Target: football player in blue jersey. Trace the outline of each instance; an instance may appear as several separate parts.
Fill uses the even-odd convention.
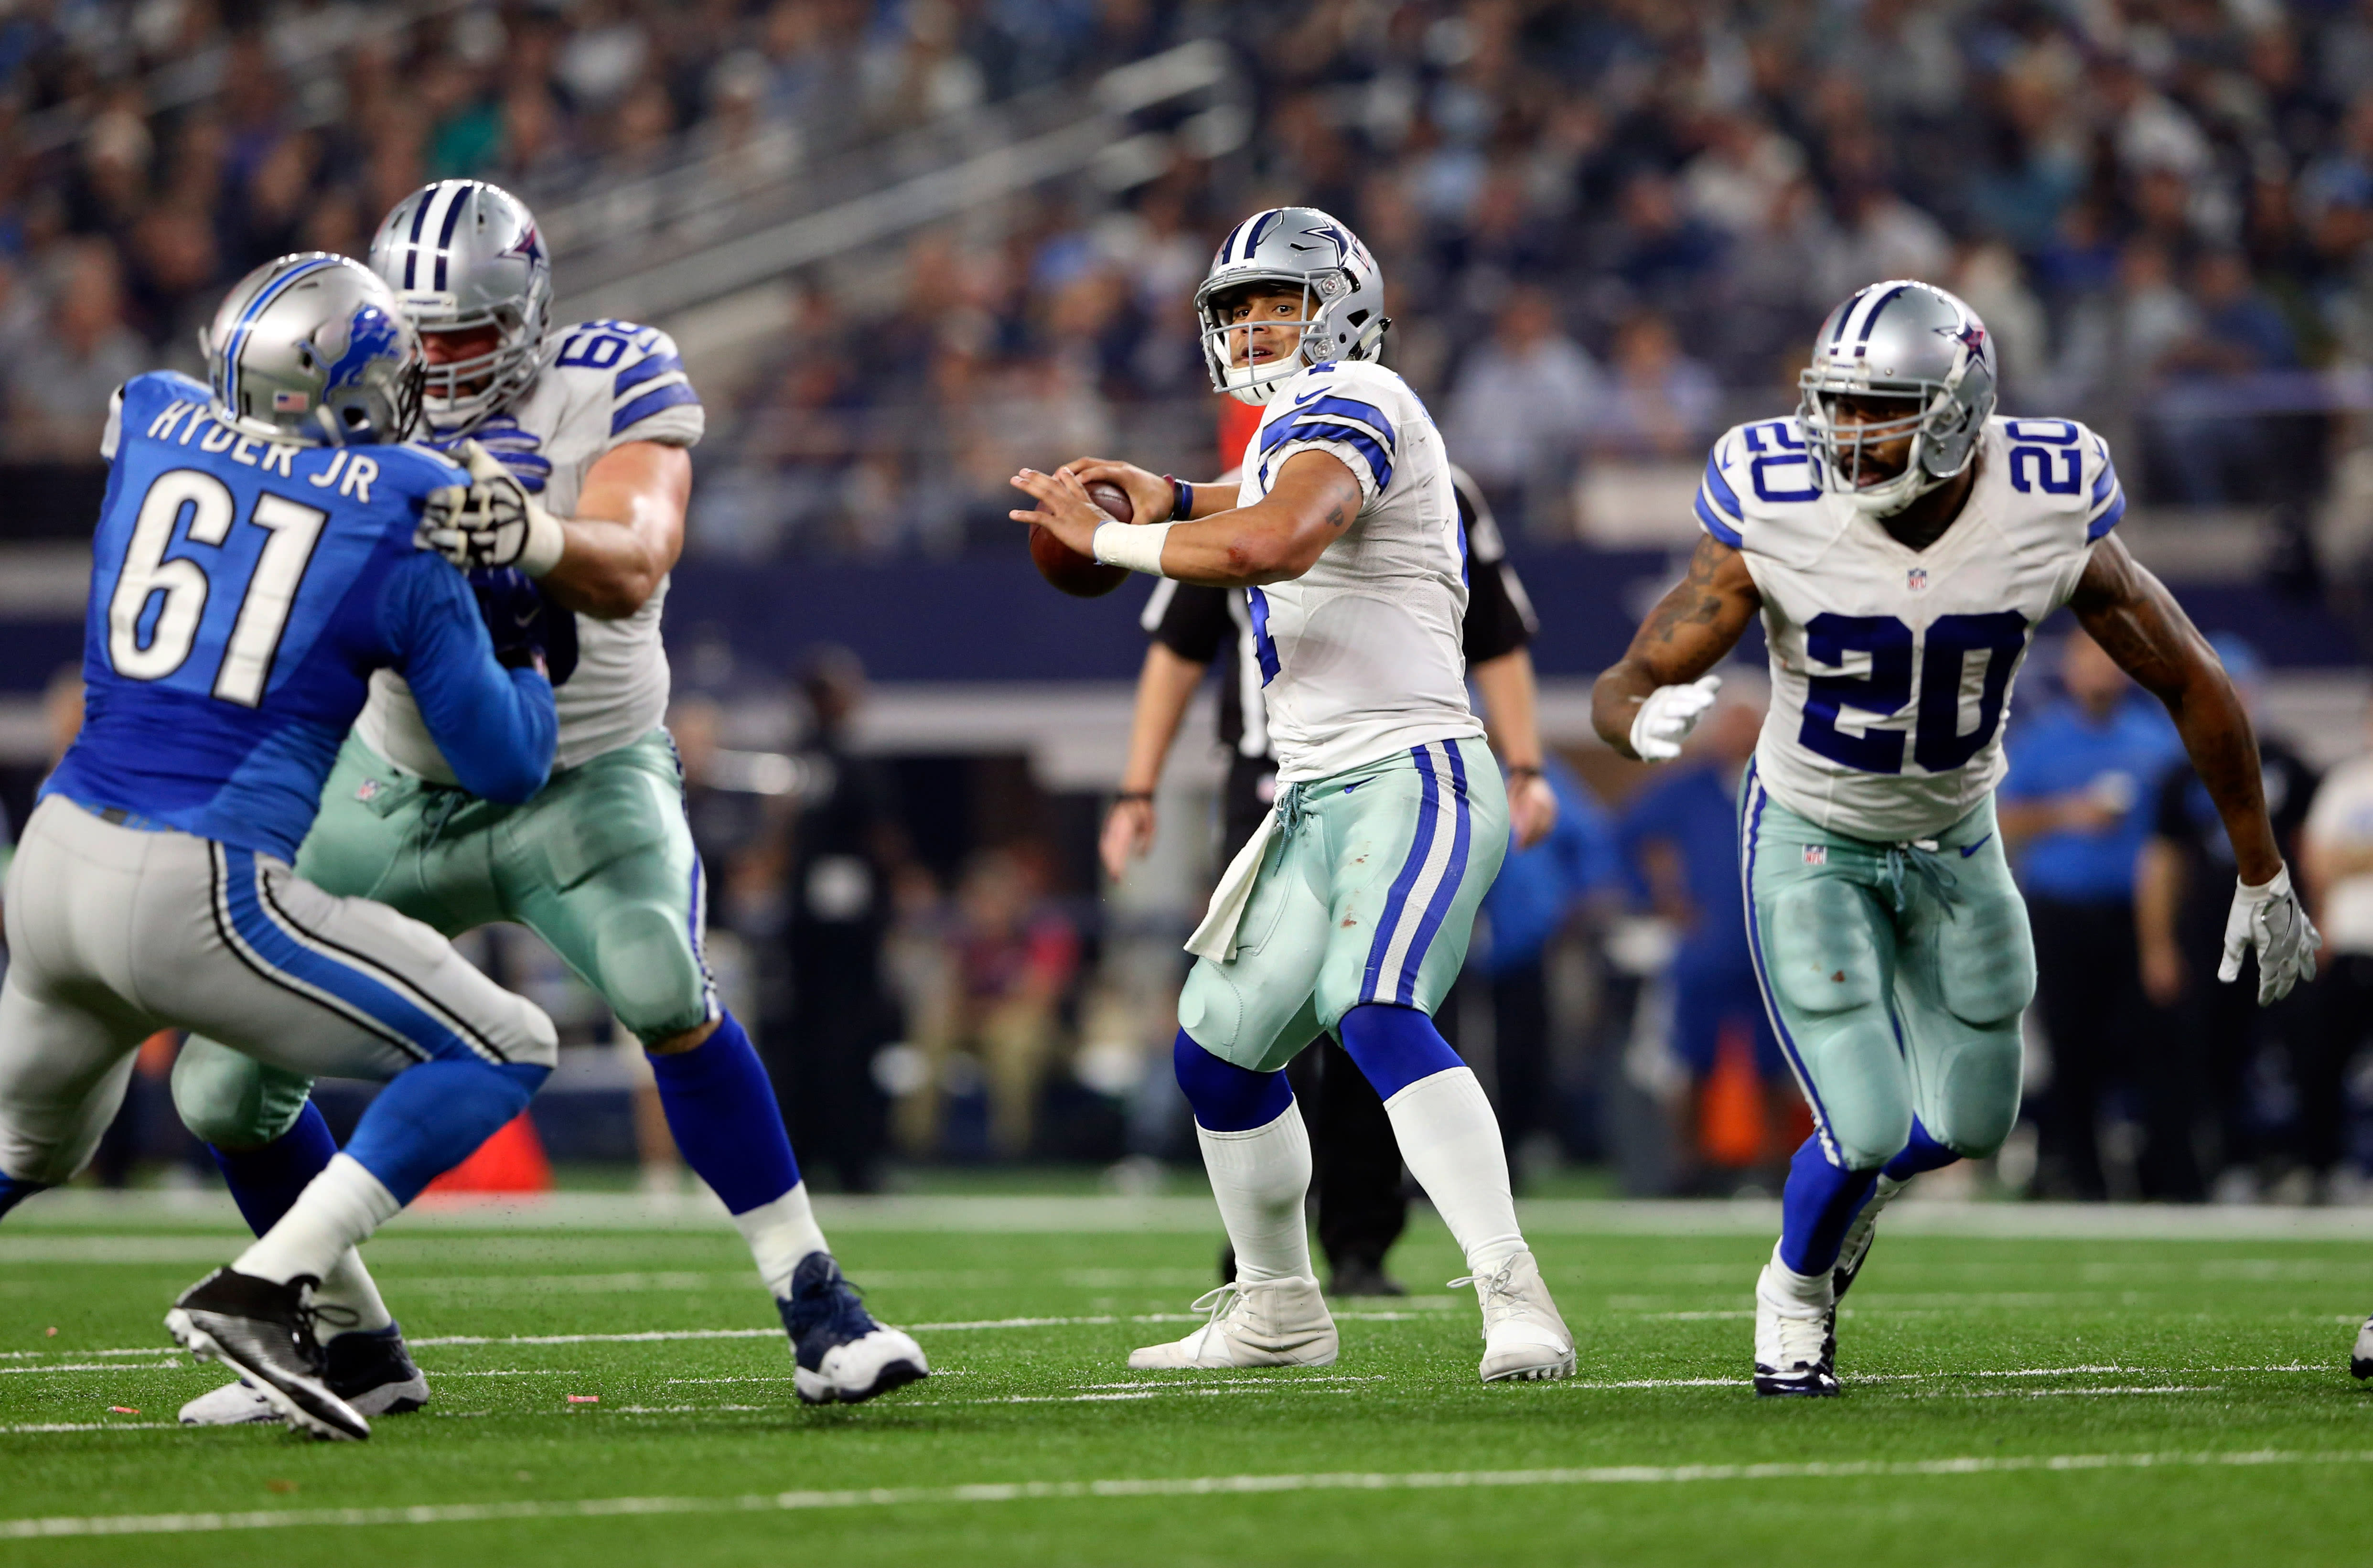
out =
[[[166,1323],[181,1344],[234,1368],[292,1426],[327,1437],[368,1437],[366,1420],[331,1389],[315,1327],[350,1311],[314,1299],[324,1281],[361,1269],[354,1246],[522,1108],[555,1062],[556,1035],[545,1013],[476,972],[438,933],[380,904],[330,895],[290,870],[328,774],[376,671],[401,672],[446,755],[481,794],[523,801],[544,784],[558,726],[535,617],[500,614],[492,636],[464,575],[415,541],[430,495],[466,486],[464,474],[427,450],[401,445],[417,422],[425,365],[419,338],[384,284],[358,263],[315,252],[268,263],[234,287],[205,336],[211,388],[168,371],[137,376],[118,392],[101,450],[111,462],[86,617],[84,728],[42,790],[5,888],[11,965],[0,991],[0,1212],[82,1168],[121,1102],[138,1042],[159,1028],[193,1029],[289,1071],[390,1080],[350,1141],[251,1247],[181,1295]],[[490,582],[490,606],[513,608]]]
[[[524,572],[583,659],[557,699],[559,729],[550,779],[524,802],[479,790],[442,750],[400,671],[381,671],[330,773],[297,867],[321,888],[380,900],[450,935],[499,919],[520,922],[546,941],[644,1045],[668,1125],[687,1162],[726,1204],[789,1334],[797,1397],[809,1402],[862,1401],[925,1376],[929,1363],[909,1335],[874,1321],[836,1264],[813,1212],[772,1085],[749,1036],[716,992],[704,955],[707,883],[684,810],[681,774],[663,720],[671,678],[660,630],[670,571],[682,546],[694,447],[705,430],[705,412],[671,339],[659,329],[610,319],[554,327],[551,271],[532,213],[512,194],[478,180],[444,180],[418,189],[388,212],[371,246],[371,263],[419,330],[429,364],[422,402],[425,439],[472,466],[472,486],[430,505],[425,538],[459,565]],[[336,1150],[310,1098],[310,1078],[199,1038],[176,1061],[172,1090],[184,1122],[210,1143],[250,1222],[262,1229]],[[328,1295],[362,1314],[358,1328],[329,1342],[333,1385],[368,1414],[415,1409],[429,1394],[360,1267]],[[233,1383],[193,1399],[180,1413],[192,1425],[271,1419],[254,1391]]]

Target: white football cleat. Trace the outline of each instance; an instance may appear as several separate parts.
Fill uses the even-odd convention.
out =
[[[2352,1354],[2351,1370],[2354,1376],[2359,1379],[2373,1379],[2373,1317],[2368,1317],[2355,1340]]]
[[[1576,1366],[1575,1344],[1543,1282],[1534,1256],[1527,1250],[1514,1253],[1490,1275],[1471,1275],[1447,1281],[1450,1287],[1472,1284],[1477,1292],[1483,1319],[1482,1335],[1486,1347],[1479,1369],[1481,1382],[1554,1379],[1572,1375]]]
[[[1315,1279],[1289,1277],[1263,1281],[1229,1283],[1196,1299],[1192,1309],[1209,1311],[1208,1322],[1181,1340],[1134,1350],[1128,1360],[1131,1369],[1237,1368],[1270,1366],[1323,1367],[1334,1363],[1338,1351],[1338,1334]]]
[[[1833,1369],[1835,1306],[1817,1307],[1798,1300],[1775,1281],[1772,1271],[1780,1266],[1776,1260],[1768,1261],[1757,1282],[1754,1388],[1758,1396],[1835,1397],[1840,1391]]]

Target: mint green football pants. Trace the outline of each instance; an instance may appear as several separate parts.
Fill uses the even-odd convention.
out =
[[[520,805],[503,805],[405,774],[349,735],[323,788],[321,811],[296,860],[297,873],[330,893],[375,899],[449,936],[500,920],[524,924],[551,944],[571,969],[602,995],[622,1024],[647,1043],[662,1041],[718,1016],[718,1001],[702,951],[707,891],[684,811],[681,772],[667,731],[657,728],[642,739],[554,775],[540,794]],[[181,1117],[197,1136],[224,1148],[253,1148],[282,1135],[301,1113],[311,1082],[194,1036],[177,1058],[171,1086]]]
[[[1833,1164],[1852,1171],[1876,1168],[1907,1146],[1914,1116],[1931,1137],[1964,1157],[1984,1157],[1999,1148],[2017,1116],[2021,1074],[2020,1014],[2035,994],[2036,966],[2028,915],[2004,853],[1991,797],[1935,838],[1915,846],[1877,843],[1824,830],[1771,798],[1751,766],[1742,787],[1742,858],[1750,936],[1761,989],[1782,1045],[1812,1110],[1821,1148]]]
[[[1508,809],[1498,766],[1481,739],[1432,742],[1319,780],[1280,786],[1277,824],[1238,930],[1238,951],[1227,963],[1199,956],[1180,995],[1180,1027],[1203,1048],[1235,1065],[1257,1071],[1276,1071],[1356,1005],[1383,1002],[1433,1012],[1463,965],[1477,909],[1496,875],[1508,846]]]

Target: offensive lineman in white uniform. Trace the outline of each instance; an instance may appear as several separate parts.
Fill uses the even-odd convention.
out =
[[[839,1271],[815,1223],[769,1080],[744,1030],[719,1000],[702,954],[707,884],[683,812],[681,772],[662,722],[671,684],[660,627],[670,570],[681,550],[692,448],[704,433],[704,411],[667,333],[625,322],[595,321],[551,332],[551,273],[532,213],[513,196],[484,181],[449,179],[399,202],[379,228],[369,260],[419,327],[430,365],[424,404],[434,444],[466,462],[473,482],[431,497],[421,540],[465,568],[522,568],[576,633],[576,670],[555,694],[560,734],[549,784],[525,805],[503,807],[460,790],[402,680],[383,671],[323,790],[321,812],[298,860],[303,874],[335,893],[375,898],[451,935],[495,920],[519,920],[544,937],[646,1046],[671,1129],[686,1160],[722,1199],[746,1239],[792,1341],[797,1394],[808,1402],[859,1401],[926,1375],[923,1354],[906,1334],[874,1324]],[[212,1146],[246,1217],[261,1231],[335,1150],[305,1080],[196,1038],[177,1061],[172,1090],[184,1121]],[[415,1409],[428,1393],[369,1277],[351,1252],[318,1293],[359,1320],[328,1344],[331,1386],[366,1415]],[[235,1385],[193,1402],[181,1419],[203,1425],[268,1418],[259,1396]]]
[[[2317,936],[2293,890],[2268,821],[2250,720],[2215,656],[2164,587],[2110,533],[2126,505],[2104,441],[2073,420],[1994,418],[1994,355],[1981,321],[1957,298],[1924,283],[1899,279],[1865,287],[1822,322],[1797,415],[1735,427],[1715,443],[1695,509],[1704,529],[1686,579],[1666,596],[1594,691],[1595,728],[1625,756],[1668,761],[1713,694],[1713,668],[1762,613],[1774,696],[1742,793],[1742,856],[1750,936],[1765,1000],[1817,1121],[1784,1188],[1783,1235],[1758,1283],[1754,1383],[1759,1395],[1834,1395],[1835,1305],[1864,1262],[1880,1208],[1917,1173],[1995,1152],[2014,1123],[2020,1094],[2019,1017],[2035,986],[2032,938],[1994,826],[1993,790],[2007,769],[2000,741],[2013,681],[2037,627],[2063,604],[2129,674],[2165,703],[2223,819],[2239,866],[2220,977],[2231,982],[2254,950],[2262,1004],[2313,976]]]
[[[1134,1352],[1135,1368],[1327,1365],[1338,1339],[1313,1274],[1303,1212],[1312,1155],[1283,1067],[1322,1027],[1331,1029],[1384,1097],[1403,1154],[1467,1255],[1484,1314],[1484,1381],[1559,1377],[1573,1370],[1574,1348],[1518,1228],[1497,1123],[1476,1078],[1436,1032],[1430,1016],[1462,965],[1475,910],[1503,857],[1509,831],[1502,778],[1467,700],[1460,626],[1466,594],[1463,535],[1443,440],[1418,397],[1374,359],[1386,326],[1377,265],[1354,235],[1322,211],[1292,206],[1255,214],[1230,233],[1195,298],[1214,386],[1267,410],[1247,449],[1237,490],[1181,484],[1119,462],[1084,459],[1052,475],[1023,470],[1012,482],[1040,504],[1013,517],[1045,525],[1074,549],[1151,574],[1245,591],[1279,765],[1277,809],[1231,865],[1188,948],[1199,957],[1181,995],[1175,1059],[1237,1262],[1236,1281],[1210,1295],[1210,1320],[1183,1340]],[[1086,497],[1085,484],[1101,478],[1127,490],[1140,526],[1115,524]]]

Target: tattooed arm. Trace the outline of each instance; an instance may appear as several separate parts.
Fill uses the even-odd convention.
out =
[[[1304,574],[1358,515],[1363,503],[1360,484],[1346,462],[1328,452],[1312,450],[1296,452],[1283,463],[1268,494],[1261,501],[1174,524],[1163,546],[1161,575],[1184,581],[1224,587],[1239,587],[1290,580]],[[1036,509],[1011,511],[1012,519],[1046,525],[1074,550],[1092,555],[1093,529],[1107,519],[1087,499],[1081,479],[1067,470],[1049,474],[1024,469],[1011,483],[1038,502]]]
[[[2159,579],[2134,561],[2114,534],[2097,545],[2069,605],[2079,622],[2120,667],[2167,706],[2195,769],[2223,818],[2242,883],[2263,885],[2284,869],[2265,807],[2260,758],[2248,714],[2216,656]]]
[[[1700,537],[1685,579],[1664,597],[1636,634],[1624,658],[1599,676],[1593,692],[1593,722],[1597,733],[1624,756],[1635,756],[1629,736],[1642,702],[1660,687],[1689,685],[1707,673],[1732,649],[1760,606],[1760,598],[1739,551],[1708,535]]]

